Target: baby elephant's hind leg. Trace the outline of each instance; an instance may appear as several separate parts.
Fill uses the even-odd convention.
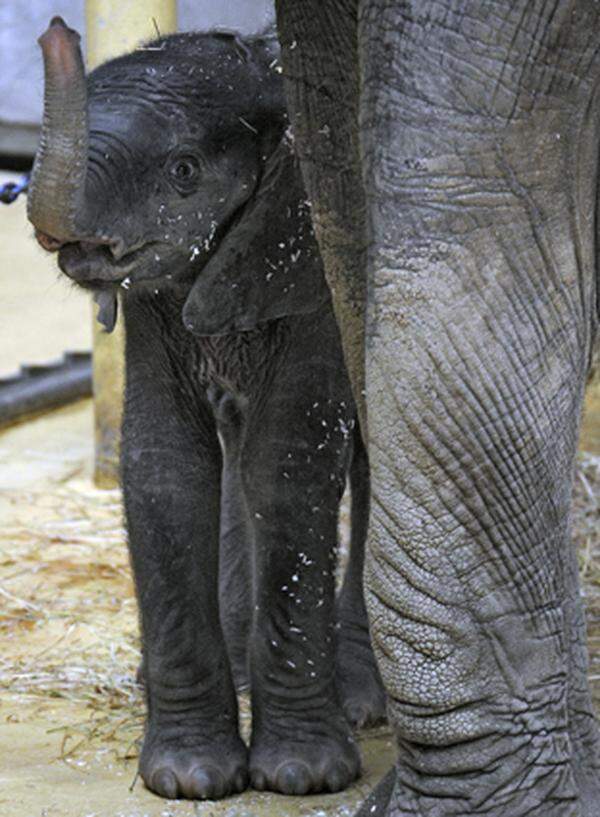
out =
[[[360,727],[373,725],[385,719],[385,692],[373,652],[364,597],[363,576],[365,546],[368,524],[370,491],[368,459],[358,426],[355,430],[354,450],[350,472],[351,506],[351,538],[349,559],[342,586],[336,605],[336,673],[339,696],[346,716],[352,725]]]

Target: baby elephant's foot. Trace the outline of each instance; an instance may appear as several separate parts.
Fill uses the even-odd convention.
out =
[[[336,680],[339,698],[348,721],[356,728],[371,726],[386,720],[386,697],[384,688],[372,649],[367,626],[342,620],[338,623],[336,651]]]
[[[209,799],[214,800],[242,792],[248,785],[247,750],[241,739],[236,734],[207,740],[199,735],[191,735],[173,727],[161,729],[150,727],[146,734],[140,760],[139,771],[148,789],[165,798]]]
[[[357,747],[342,715],[326,716],[311,723],[299,724],[294,718],[284,723],[281,717],[273,728],[261,728],[253,736],[250,757],[250,785],[258,791],[269,790],[288,795],[302,795],[321,792],[336,792],[345,788],[360,775],[360,759]]]

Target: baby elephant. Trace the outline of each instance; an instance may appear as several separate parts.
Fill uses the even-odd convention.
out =
[[[377,721],[384,713],[383,692],[370,647],[362,590],[363,549],[368,509],[368,470],[328,290],[325,283],[298,168],[291,151],[275,40],[265,37],[244,40],[220,33],[167,36],[103,65],[85,78],[77,35],[56,17],[42,38],[46,80],[44,126],[30,190],[29,215],[41,246],[58,252],[58,265],[72,280],[96,293],[102,321],[112,329],[120,291],[126,329],[126,388],[122,448],[122,475],[129,543],[140,611],[147,720],[139,770],[148,788],[166,797],[219,798],[251,786],[291,794],[340,790],[359,775],[359,758],[350,725]],[[348,472],[353,494],[351,555],[342,590],[335,596],[338,508]],[[236,686],[250,685],[253,720],[249,750],[239,736]]]

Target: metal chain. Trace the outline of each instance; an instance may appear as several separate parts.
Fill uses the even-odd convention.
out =
[[[1,186],[0,187],[0,202],[4,204],[10,204],[14,202],[21,193],[26,193],[29,185],[29,175],[25,175],[19,182],[9,182]]]

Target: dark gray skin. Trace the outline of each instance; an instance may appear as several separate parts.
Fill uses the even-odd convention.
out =
[[[278,2],[277,15],[292,126],[359,403],[364,380],[372,486],[372,510],[366,573],[366,593],[375,650],[389,698],[389,712],[398,742],[398,763],[360,811],[360,816],[427,817],[596,817],[600,811],[600,741],[586,678],[585,628],[570,529],[571,484],[585,381],[598,335],[597,207],[600,105],[600,6],[590,0],[500,0],[491,4],[469,0],[387,0]],[[364,358],[357,352],[354,325],[365,328]]]
[[[282,84],[272,38],[240,39],[216,34],[175,35],[101,66],[85,80],[75,33],[56,18],[42,39],[46,72],[45,126],[29,199],[29,212],[41,245],[58,252],[59,266],[73,281],[96,292],[106,326],[113,325],[117,289],[121,292],[126,330],[126,388],[122,448],[122,475],[129,542],[139,604],[148,713],[139,770],[148,788],[166,797],[217,798],[243,790],[247,785],[292,794],[340,790],[359,775],[359,758],[350,725],[378,721],[384,714],[384,695],[370,647],[362,589],[363,552],[368,514],[368,463],[356,422],[356,412],[299,171],[289,145]],[[342,591],[335,597],[338,507],[349,470],[353,496],[351,556]],[[253,727],[249,751],[239,737],[236,687],[250,681]]]

